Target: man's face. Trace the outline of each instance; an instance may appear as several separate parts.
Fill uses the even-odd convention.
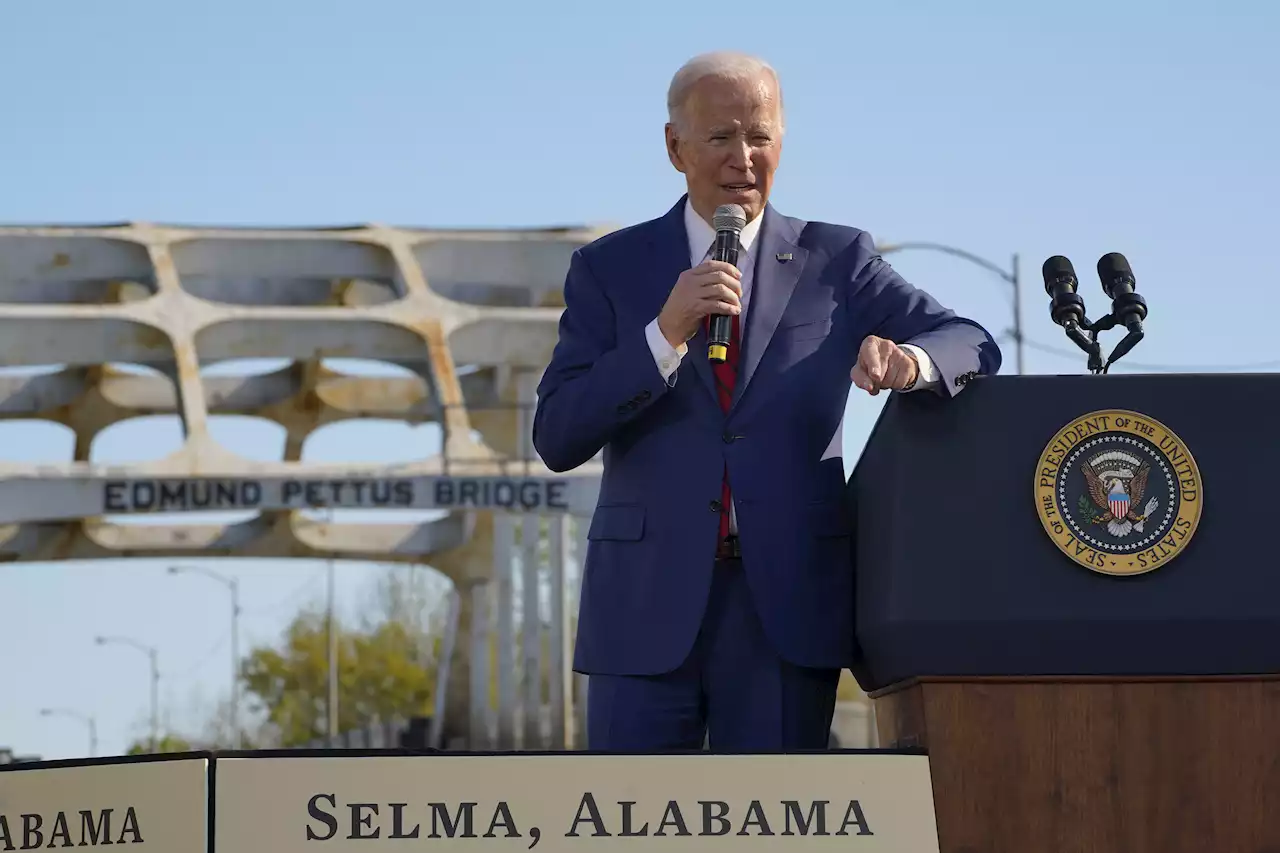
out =
[[[708,222],[712,220],[715,208],[723,204],[740,204],[751,221],[765,208],[781,152],[782,133],[780,104],[773,80],[767,74],[759,80],[745,84],[705,78],[696,84],[685,105],[683,127],[666,126],[667,152],[675,168],[685,175],[690,199],[695,210]]]

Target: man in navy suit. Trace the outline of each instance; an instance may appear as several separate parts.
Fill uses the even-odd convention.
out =
[[[544,462],[555,471],[572,470],[603,450],[604,470],[598,504],[589,528],[574,668],[589,675],[587,724],[589,749],[635,752],[700,749],[707,738],[713,751],[760,752],[826,748],[839,676],[855,659],[853,550],[840,443],[842,420],[850,383],[873,395],[886,390],[955,396],[975,376],[998,371],[1001,353],[989,334],[906,282],[876,253],[870,236],[860,229],[787,217],[767,203],[784,136],[781,89],[773,69],[752,57],[718,52],[693,59],[676,74],[669,91],[668,156],[686,179],[687,193],[666,215],[607,235],[574,253],[566,279],[558,343],[538,390],[533,440]],[[713,214],[720,204],[740,204],[747,216],[738,268],[708,259],[714,241]],[[727,363],[716,367],[707,360],[707,316],[731,314],[734,335]]]

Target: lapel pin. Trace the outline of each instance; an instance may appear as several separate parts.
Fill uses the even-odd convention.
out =
[[[779,253],[775,256],[777,261],[781,262],[785,262],[789,261],[793,259],[793,253]]]

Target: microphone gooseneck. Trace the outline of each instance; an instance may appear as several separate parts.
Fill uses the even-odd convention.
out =
[[[716,236],[711,259],[727,263],[737,267],[740,250],[740,235],[746,224],[746,214],[742,206],[735,204],[717,206],[713,219]],[[732,319],[730,315],[713,314],[710,318],[708,340],[708,357],[711,362],[717,364],[725,362],[728,357],[728,350],[731,343]]]

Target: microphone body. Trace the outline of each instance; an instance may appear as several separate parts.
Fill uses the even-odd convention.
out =
[[[713,221],[716,233],[711,259],[737,266],[740,252],[740,234],[746,223],[745,211],[740,205],[730,204],[717,207]],[[713,363],[718,364],[727,361],[732,332],[732,316],[715,314],[710,316],[708,339],[708,358]]]
[[[1097,270],[1105,294],[1112,299],[1112,312],[1118,322],[1122,323],[1131,334],[1138,335],[1143,334],[1142,321],[1147,317],[1147,306],[1144,298],[1136,292],[1136,281],[1128,261],[1122,254],[1113,252],[1102,256],[1098,261]]]
[[[1072,262],[1064,256],[1053,256],[1046,260],[1041,269],[1046,291],[1051,299],[1050,308],[1052,320],[1063,327],[1069,339],[1088,355],[1088,368],[1095,373],[1100,372],[1103,367],[1100,347],[1096,338],[1096,327],[1087,318],[1084,300],[1078,293],[1078,281]]]
[[[1054,322],[1070,330],[1081,325],[1085,315],[1084,301],[1078,294],[1078,281],[1072,263],[1065,256],[1053,256],[1045,261],[1042,267],[1042,273],[1046,291],[1051,298],[1050,312]]]

